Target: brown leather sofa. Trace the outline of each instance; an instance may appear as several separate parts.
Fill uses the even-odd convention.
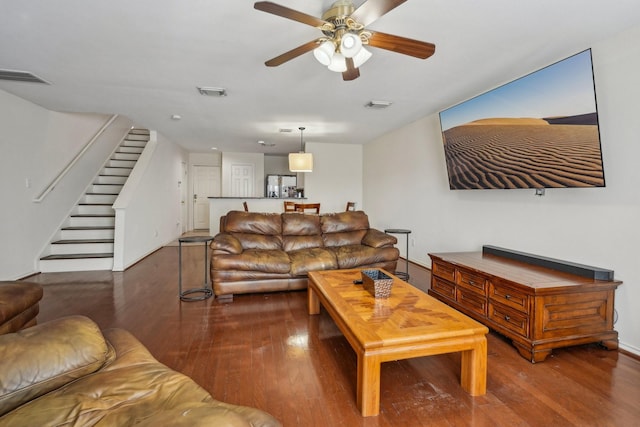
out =
[[[170,369],[153,358],[146,348],[129,333],[121,329],[106,330],[103,334],[94,322],[83,316],[70,316],[41,324],[21,331],[0,336],[0,425],[5,426],[150,426],[205,426],[254,427],[282,426],[273,416],[257,409],[234,405],[218,401],[188,377]]]
[[[43,289],[39,284],[21,281],[0,281],[0,334],[4,334],[14,332],[26,327],[32,326],[36,324],[36,317],[39,312],[39,302],[43,296]]]
[[[230,211],[220,219],[220,233],[216,235],[210,245],[212,249],[210,268],[214,294],[219,297],[231,297],[235,294],[302,289],[307,288],[307,272],[320,270],[379,267],[394,272],[400,252],[394,247],[398,239],[379,230],[370,228],[367,215],[362,211],[355,211],[323,214],[283,213],[261,213],[237,211]]]

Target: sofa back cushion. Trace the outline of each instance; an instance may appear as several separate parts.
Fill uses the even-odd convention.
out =
[[[362,211],[349,211],[345,212],[326,214],[321,216],[321,228],[323,235],[323,242],[325,247],[332,247],[350,245],[360,245],[369,227],[368,216]]]
[[[224,224],[224,231],[229,233],[238,239],[244,250],[251,249],[264,249],[269,250],[282,249],[282,223],[281,214],[277,213],[262,213],[238,211],[229,211],[225,217]]]
[[[0,337],[0,412],[0,416],[38,397],[77,379],[97,371],[116,356],[113,349],[105,340],[98,326],[91,320],[83,316],[71,316],[58,319]]]
[[[282,216],[283,249],[288,252],[301,249],[318,248],[323,246],[323,240],[321,235],[320,216],[314,214],[294,213],[284,213]]]

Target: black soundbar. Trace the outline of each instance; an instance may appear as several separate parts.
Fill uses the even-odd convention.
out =
[[[597,267],[575,263],[517,251],[484,244],[483,249],[483,254],[490,254],[523,262],[581,276],[598,280],[605,280],[609,281],[614,280],[614,271]]]

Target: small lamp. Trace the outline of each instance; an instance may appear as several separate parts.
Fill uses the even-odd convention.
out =
[[[313,168],[313,158],[312,153],[305,153],[303,147],[303,132],[305,129],[305,127],[298,127],[301,132],[301,147],[300,152],[296,153],[289,153],[289,170],[292,172],[312,172]]]

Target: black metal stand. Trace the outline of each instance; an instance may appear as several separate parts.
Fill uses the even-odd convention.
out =
[[[405,229],[384,229],[385,233],[392,234],[405,234],[406,242],[405,262],[406,262],[405,268],[405,272],[395,272],[394,274],[404,280],[408,282],[410,276],[409,275],[409,238],[408,236],[411,232],[411,230]]]
[[[208,243],[214,239],[210,236],[189,236],[187,237],[182,237],[178,239],[179,243],[179,298],[183,301],[199,301],[207,299],[213,296],[212,288],[207,286],[208,268]],[[182,243],[198,243],[203,241],[204,245],[204,283],[202,288],[196,288],[185,290],[182,289]],[[189,296],[192,294],[201,294],[196,296]]]

